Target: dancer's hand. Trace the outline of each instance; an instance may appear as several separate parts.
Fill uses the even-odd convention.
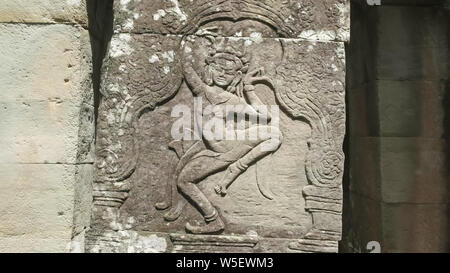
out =
[[[273,86],[272,82],[270,78],[266,76],[264,76],[265,72],[264,73],[264,68],[260,68],[250,72],[244,77],[244,92],[251,92],[255,90],[255,86],[258,82],[267,83],[268,83]]]

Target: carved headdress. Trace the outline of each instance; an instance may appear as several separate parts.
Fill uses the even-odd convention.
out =
[[[239,87],[242,90],[243,87],[242,78],[248,71],[250,62],[250,55],[247,51],[243,40],[234,39],[226,38],[215,38],[212,43],[212,47],[210,48],[208,56],[205,61],[207,65],[205,72],[205,82],[210,85],[214,84],[213,83],[211,74],[210,65],[216,63],[218,59],[224,59],[233,62],[236,66],[238,68],[236,72],[236,77],[240,77],[239,81],[236,81],[234,86],[229,86],[227,91],[234,93],[240,94],[242,92],[236,92]]]
[[[250,60],[249,54],[248,54],[244,45],[244,41],[238,41],[240,40],[233,41],[228,38],[220,38],[215,40],[213,46],[210,50],[209,55],[206,60],[206,63],[209,64],[213,63],[217,58],[223,58],[234,62],[239,65],[241,73],[247,73]]]

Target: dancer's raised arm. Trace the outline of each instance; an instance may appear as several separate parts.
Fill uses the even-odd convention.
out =
[[[182,61],[183,71],[184,77],[187,83],[194,94],[197,95],[204,93],[208,87],[200,77],[195,70],[193,66],[194,60],[192,54],[194,46],[193,44],[192,37],[188,37],[184,40],[183,51],[183,56]]]
[[[244,80],[244,92],[249,103],[258,113],[261,117],[266,117],[269,122],[271,120],[271,116],[266,107],[260,107],[265,105],[260,99],[255,92],[256,89],[255,84],[261,83],[266,85],[272,89],[274,89],[273,83],[272,83],[271,79],[267,77],[261,75],[264,73],[263,69],[258,69],[247,74]]]

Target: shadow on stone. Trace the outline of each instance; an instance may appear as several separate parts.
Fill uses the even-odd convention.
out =
[[[101,71],[104,58],[107,52],[108,45],[113,34],[113,20],[114,22],[113,6],[114,0],[98,0],[94,1],[87,1],[87,9],[89,21],[88,25],[91,41],[92,54],[93,72],[92,78],[93,82],[95,115],[95,122],[97,122],[98,110],[101,94],[100,90],[101,76]]]

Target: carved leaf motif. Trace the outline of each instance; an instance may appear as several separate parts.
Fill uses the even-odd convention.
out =
[[[294,32],[290,25],[285,22],[283,14],[277,7],[276,1],[272,0],[267,0],[263,1],[257,0],[215,0],[211,1],[205,1],[205,5],[196,5],[195,9],[191,13],[196,15],[189,19],[189,23],[181,27],[177,32],[184,33],[194,33],[201,25],[214,20],[222,18],[228,18],[235,21],[243,19],[252,19],[265,22],[275,28],[278,33],[283,37],[288,37],[292,36]]]
[[[179,61],[179,38],[168,38],[162,39],[156,36],[150,35],[146,36],[138,35],[129,42],[133,45],[133,53],[123,58],[112,58],[107,65],[110,69],[105,74],[104,82],[109,82],[103,87],[102,94],[104,95],[100,110],[99,123],[97,153],[97,160],[96,165],[98,169],[96,181],[121,181],[129,177],[134,172],[139,155],[135,136],[139,129],[138,124],[139,118],[145,110],[153,108],[175,95],[181,85],[182,79],[181,65]]]
[[[320,55],[314,53],[312,57],[305,53],[299,55],[298,52],[304,52],[308,49],[292,42],[284,45],[289,49],[286,49],[286,55],[282,63],[277,70],[278,77],[277,82],[276,96],[283,109],[294,118],[301,118],[307,120],[312,129],[312,134],[309,143],[310,150],[307,158],[306,167],[306,171],[309,182],[314,185],[322,187],[334,187],[340,184],[343,173],[343,166],[344,156],[340,146],[340,139],[343,135],[346,129],[341,127],[345,122],[345,111],[343,108],[344,93],[332,92],[326,86],[314,85],[318,78],[325,78],[333,73],[329,71],[327,64],[320,59],[315,57]],[[311,58],[311,61],[307,62],[301,58]],[[303,63],[308,63],[308,67],[304,67]]]

